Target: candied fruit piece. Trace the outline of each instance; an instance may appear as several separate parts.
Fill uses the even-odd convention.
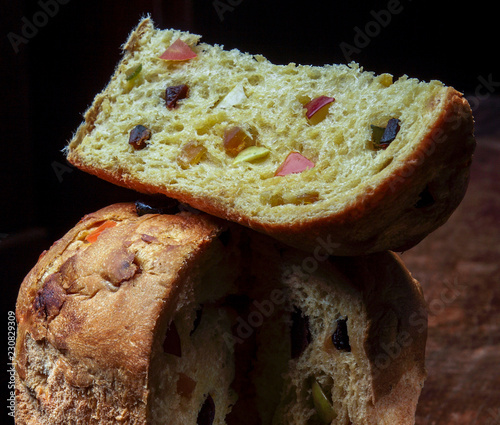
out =
[[[324,96],[319,96],[309,102],[303,106],[306,110],[306,117],[312,124],[316,124],[321,121],[325,118],[330,104],[336,100],[332,97]]]
[[[330,401],[328,399],[320,385],[315,378],[313,379],[312,386],[312,393],[313,403],[316,411],[321,421],[326,424],[330,424],[337,416]]]
[[[96,229],[90,233],[85,237],[85,241],[89,243],[91,243],[95,242],[100,235],[105,229],[115,227],[117,224],[117,222],[111,220],[107,220],[109,221],[106,221],[102,224]]]
[[[191,397],[192,394],[196,386],[196,381],[192,379],[187,375],[181,372],[179,375],[177,382],[177,393],[184,397]]]
[[[140,64],[130,69],[126,72],[126,81],[130,81],[129,82],[137,78],[142,70],[142,64]]]
[[[300,173],[315,166],[315,164],[304,156],[297,152],[290,152],[283,163],[280,166],[275,173],[275,176],[285,176],[291,174]]]
[[[246,148],[238,154],[233,162],[235,164],[242,162],[249,162],[264,158],[269,154],[269,150],[267,148],[258,146],[251,146]]]
[[[223,140],[223,146],[226,153],[231,157],[236,157],[240,152],[249,147],[254,145],[255,143],[251,134],[242,127],[240,126],[234,126],[226,129],[224,133]]]
[[[238,84],[223,98],[217,106],[220,108],[225,109],[233,106],[242,104],[247,98],[242,84]]]
[[[388,87],[393,84],[393,77],[392,75],[387,73],[382,73],[384,74],[381,74],[377,77],[380,84],[386,87]]]
[[[207,152],[205,146],[201,145],[194,141],[191,141],[184,145],[178,157],[177,156],[177,161],[181,168],[186,169],[193,165],[195,165],[199,163]]]
[[[161,59],[171,61],[184,61],[196,58],[197,54],[183,41],[180,38],[174,41],[160,57]]]

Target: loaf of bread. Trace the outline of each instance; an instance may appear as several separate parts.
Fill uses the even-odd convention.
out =
[[[16,424],[195,424],[201,407],[207,405],[205,414],[215,414],[214,424],[222,424],[236,395],[229,390],[234,374],[232,347],[223,340],[223,334],[231,329],[225,310],[210,306],[227,292],[232,284],[237,263],[225,249],[219,238],[222,228],[207,217],[180,215],[137,215],[133,204],[118,204],[88,215],[45,253],[23,282],[17,302],[18,334],[16,349],[16,385],[17,401]],[[201,304],[205,307],[200,321],[196,316]],[[211,404],[217,406],[214,413]]]
[[[310,256],[269,238],[203,214],[184,212],[174,215],[151,213],[141,215],[133,204],[117,204],[88,215],[43,254],[21,285],[17,305],[18,334],[15,355],[17,424],[146,424],[150,425],[273,424],[413,424],[416,404],[425,378],[424,357],[427,326],[422,291],[395,255],[387,252],[352,258],[333,258],[323,249]]]
[[[273,64],[261,56],[201,43],[199,36],[186,32],[156,29],[148,17],[134,29],[124,47],[124,55],[108,85],[95,99],[66,149],[68,160],[79,168],[116,184],[147,193],[162,193],[210,214],[234,221],[274,237],[290,245],[314,252],[319,239],[329,244],[331,255],[355,255],[386,250],[407,250],[445,222],[460,202],[466,189],[471,158],[475,146],[471,108],[460,93],[438,81],[422,82],[403,76],[394,81],[391,74],[376,75],[363,71],[357,64],[316,66]]]

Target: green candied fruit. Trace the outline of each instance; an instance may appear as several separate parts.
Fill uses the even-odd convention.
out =
[[[337,415],[333,408],[332,404],[331,404],[317,380],[313,378],[312,387],[312,393],[313,403],[317,413],[321,421],[326,424],[330,424]]]
[[[126,81],[130,81],[129,82],[135,79],[140,73],[142,69],[142,64],[137,65],[137,66],[130,69],[126,72]]]

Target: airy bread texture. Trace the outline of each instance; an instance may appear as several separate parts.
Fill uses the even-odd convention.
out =
[[[266,285],[258,287],[255,299],[274,300],[275,310],[259,331],[256,377],[258,398],[263,418],[270,417],[272,421],[263,420],[274,425],[297,424],[320,425],[326,423],[349,425],[354,424],[414,424],[416,407],[426,375],[424,360],[427,334],[427,313],[420,285],[415,281],[395,254],[386,252],[354,257],[328,257],[324,250],[319,257],[308,256],[301,252],[272,245],[269,241],[261,240],[254,244],[254,268],[257,272],[257,281],[272,283],[263,291]],[[320,415],[321,408],[316,408],[313,381],[318,383],[332,407],[330,420]],[[306,344],[302,338],[305,326],[308,335]],[[266,302],[259,301],[260,310],[265,311]],[[338,334],[342,321],[345,326],[345,333]],[[265,267],[270,263],[275,264],[276,268]],[[274,386],[269,386],[269,380],[274,381]],[[290,360],[290,352],[295,353]]]
[[[22,283],[17,304],[18,335],[15,360],[16,380],[16,423],[21,424],[230,424],[413,424],[416,405],[425,377],[424,359],[427,319],[421,290],[395,255],[387,252],[352,258],[333,258],[323,249],[313,257],[285,246],[272,239],[210,217],[183,212],[176,215],[149,214],[138,216],[133,204],[117,204],[88,215],[45,253]],[[102,226],[113,221],[115,227]],[[347,327],[338,330],[340,321]]]
[[[133,31],[124,47],[124,55],[106,89],[97,96],[67,149],[67,159],[79,168],[116,184],[147,193],[163,193],[208,213],[231,220],[265,233],[296,247],[313,251],[320,236],[331,238],[333,255],[354,255],[386,250],[401,250],[409,248],[446,221],[463,197],[467,184],[471,157],[475,146],[471,109],[460,93],[436,80],[427,83],[403,76],[394,81],[391,75],[365,72],[355,63],[320,67],[293,64],[274,65],[262,57],[199,42],[200,36],[174,30],[157,30],[148,17]],[[235,163],[235,151],[224,148],[225,133],[236,127],[242,128],[246,144],[262,148],[256,152],[247,151],[248,157]],[[300,153],[315,166],[304,171],[280,176],[275,173],[291,152]],[[198,56],[184,61],[164,60],[159,57],[179,38]],[[385,128],[390,119],[398,119],[400,127],[393,141],[384,149],[379,148],[373,126]],[[305,105],[323,95],[335,100],[308,120]],[[166,88],[187,84],[187,93],[167,108]],[[131,131],[140,124],[150,131],[137,149],[129,143]]]

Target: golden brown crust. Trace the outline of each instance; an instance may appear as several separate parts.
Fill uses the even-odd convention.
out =
[[[124,172],[95,168],[81,160],[75,150],[69,152],[68,159],[72,164],[84,171],[115,184],[145,193],[162,193],[212,215],[233,221],[272,236],[292,246],[312,252],[318,246],[318,238],[329,243],[332,255],[357,255],[388,250],[401,251],[411,248],[433,231],[446,222],[463,198],[468,184],[472,156],[476,144],[473,134],[473,121],[471,109],[465,98],[453,88],[448,88],[446,96],[441,100],[441,113],[435,124],[417,146],[412,155],[399,165],[381,184],[362,194],[349,206],[337,213],[324,215],[292,223],[267,223],[260,217],[246,215],[230,208],[215,196],[208,193],[201,197],[172,188],[167,190],[140,181]],[[86,114],[84,123],[79,129],[72,143],[76,146],[92,128],[93,121],[98,113],[103,97],[101,93]],[[419,205],[421,197],[430,194],[432,199],[429,205]]]
[[[112,423],[123,420],[133,423],[145,423],[148,394],[147,379],[155,331],[160,315],[173,313],[185,273],[207,248],[210,242],[221,230],[221,226],[207,216],[182,213],[178,215],[145,215],[138,218],[133,204],[116,204],[86,216],[46,252],[22,283],[17,302],[18,338],[16,348],[16,365],[17,423]],[[117,225],[102,232],[94,243],[85,242],[86,236],[106,221],[115,221]]]
[[[301,222],[292,226],[285,224],[278,224],[267,225],[252,218],[242,217],[244,224],[275,237],[286,243],[312,252],[318,245],[318,239],[330,242],[331,255],[357,255],[387,250],[402,251],[411,248],[431,232],[446,222],[463,198],[468,184],[471,160],[476,143],[473,134],[473,121],[470,107],[464,97],[454,89],[449,88],[447,95],[442,101],[443,105],[440,117],[419,144],[410,158],[399,166],[382,184],[361,196],[349,207],[338,214]],[[420,195],[427,187],[434,200],[431,206],[418,207]]]

